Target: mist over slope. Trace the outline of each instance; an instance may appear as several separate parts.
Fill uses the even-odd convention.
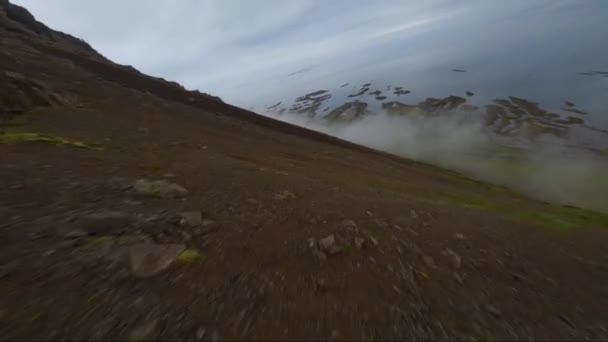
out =
[[[535,198],[557,203],[608,212],[608,180],[605,176],[608,172],[608,162],[605,157],[564,153],[557,141],[554,147],[550,144],[528,144],[525,149],[505,146],[496,143],[496,137],[486,133],[480,121],[464,120],[458,116],[394,116],[382,110],[348,122],[334,123],[300,115],[278,115],[274,113],[266,114],[275,118],[329,134],[363,145],[404,157],[456,170],[475,178],[502,185]],[[517,136],[510,139],[517,140]]]

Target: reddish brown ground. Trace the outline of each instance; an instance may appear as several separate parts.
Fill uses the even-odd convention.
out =
[[[255,115],[122,68],[61,38],[54,42],[2,14],[0,62],[4,109],[17,97],[32,99],[31,88],[16,91],[13,71],[45,85],[44,92],[60,94],[61,103],[20,104],[24,109],[0,130],[43,133],[102,146],[103,151],[42,143],[0,143],[0,339],[18,340],[41,339],[126,339],[139,327],[153,325],[145,339],[351,339],[370,340],[401,339],[608,339],[608,256],[605,252],[608,230],[592,229],[553,230],[509,220],[510,213],[443,200],[445,194],[529,210],[544,210],[547,205],[459,177],[453,173],[389,156]],[[123,263],[113,264],[104,257],[105,246],[122,239],[118,236],[75,242],[65,238],[80,216],[107,208],[131,214],[136,223],[122,236],[146,236],[159,243],[178,242],[200,251],[200,258],[190,263],[173,265],[156,276],[140,279],[131,275]],[[138,178],[163,179],[164,177],[189,189],[186,199],[168,199],[136,195],[126,186]],[[318,263],[307,239],[318,239],[333,233],[344,244],[358,236],[367,239],[362,249],[351,247]],[[205,218],[218,222],[210,228],[187,228],[162,219],[150,228],[144,224],[147,217],[200,210]],[[444,252],[449,248],[461,257],[460,266]],[[356,228],[345,227],[344,220],[355,220]],[[11,25],[23,28],[24,32],[6,29]]]

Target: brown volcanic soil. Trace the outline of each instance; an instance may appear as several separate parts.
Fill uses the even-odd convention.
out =
[[[514,222],[506,209],[542,212],[552,207],[436,168],[407,161],[247,112],[213,98],[111,63],[65,36],[6,12],[17,8],[0,0],[0,60],[3,86],[3,116],[12,118],[1,129],[11,133],[12,143],[0,144],[0,295],[0,339],[18,340],[33,339],[336,339],[608,339],[608,274],[606,250],[608,230],[586,228],[555,231],[525,221]],[[136,240],[153,240],[156,244],[179,243],[200,254],[195,260],[179,260],[151,277],[137,277],[123,257],[111,257],[136,245]],[[137,195],[129,185],[139,178],[166,179],[188,188],[185,198]],[[131,218],[127,225],[106,224],[92,239],[68,233],[82,228],[81,219],[104,210],[120,211]],[[96,145],[104,149],[18,141],[23,132],[35,132]],[[334,234],[341,252],[323,256],[308,242]],[[183,211],[201,211],[205,222],[186,227],[172,217]],[[33,102],[42,93],[56,100]],[[39,84],[28,88],[18,84]]]

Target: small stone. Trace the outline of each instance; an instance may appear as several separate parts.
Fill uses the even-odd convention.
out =
[[[373,213],[370,211],[366,211],[366,215],[370,217],[373,217]]]
[[[456,233],[455,235],[454,233],[454,238],[458,239],[459,240],[465,240],[465,238],[464,234],[460,233]]]
[[[374,237],[370,235],[369,237],[368,235],[368,239],[376,246],[380,245],[379,244],[379,241]]]
[[[423,259],[425,263],[428,267],[435,268],[435,265],[434,258],[430,256],[424,256]]]
[[[337,245],[336,240],[333,234],[331,234],[324,238],[320,239],[319,238],[318,244],[321,251],[325,252],[331,255],[339,253],[343,250],[342,249],[341,247]]]
[[[24,188],[24,185],[22,184],[14,184],[9,187],[9,189],[14,190],[19,190]]]
[[[459,269],[461,266],[462,260],[461,256],[457,254],[457,253],[450,249],[446,249],[444,253],[444,254],[450,258],[450,261],[452,265],[455,269]]]
[[[331,339],[334,340],[335,340],[340,337],[340,332],[337,330],[332,330],[331,335]]]
[[[153,321],[146,322],[138,326],[129,333],[128,339],[132,341],[140,341],[153,340],[157,334],[157,330],[158,320],[151,320]]]
[[[194,227],[198,226],[203,225],[202,213],[199,211],[193,211],[189,212],[183,212],[178,215],[181,217],[180,224],[181,224],[185,226]]]
[[[418,215],[416,211],[412,209],[411,211],[410,209],[410,214],[411,218],[416,219],[418,218]]]
[[[166,173],[162,176],[165,178],[176,178],[177,176],[175,174],[171,173]]]
[[[151,181],[144,179],[139,179],[134,182],[133,186],[133,190],[137,193],[144,195],[151,196],[158,196],[164,198],[178,198],[185,197],[188,193],[187,189],[177,184],[169,182],[165,180]]]
[[[205,226],[215,225],[216,223],[216,221],[209,219],[205,219],[202,221],[202,225]]]
[[[124,198],[123,203],[130,206],[138,206],[142,205],[142,202],[129,199],[125,199]]]
[[[211,339],[213,342],[219,341],[220,337],[220,335],[218,331],[219,330],[215,330],[212,334]]]
[[[365,239],[360,237],[355,237],[354,239],[354,243],[357,249],[362,249],[364,245],[365,241]]]
[[[287,190],[284,190],[274,195],[275,200],[283,200],[292,199],[296,197],[293,193]]]
[[[186,241],[188,241],[192,239],[192,235],[190,233],[186,232],[181,232],[181,234],[182,238]]]
[[[498,317],[501,315],[501,311],[496,307],[492,305],[489,304],[485,306],[486,311],[495,316]]]
[[[181,244],[168,244],[164,245],[152,243],[140,243],[129,247],[128,252],[128,256],[130,268],[133,275],[141,278],[150,277],[158,274],[169,267],[176,259],[185,248],[185,246]]]
[[[359,228],[354,220],[347,219],[342,222],[342,227],[346,228],[347,229],[356,231]]]
[[[201,327],[197,329],[196,334],[196,338],[199,342],[201,340],[205,337],[206,331],[207,330],[203,327]]]
[[[49,249],[51,250],[47,250],[44,254],[44,257],[48,257],[56,253],[56,250],[54,249]]]

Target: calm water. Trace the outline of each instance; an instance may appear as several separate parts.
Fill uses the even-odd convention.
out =
[[[338,56],[338,60],[326,59],[327,66],[317,59],[312,67],[306,65],[294,66],[294,73],[280,78],[279,84],[270,82],[257,88],[255,99],[242,95],[233,97],[237,104],[259,110],[278,101],[290,102],[300,95],[320,89],[329,89],[335,97],[326,103],[335,106],[347,101],[346,96],[365,83],[372,82],[371,90],[381,89],[388,96],[391,92],[385,92],[387,85],[402,86],[412,91],[410,95],[399,97],[404,102],[415,103],[429,96],[442,97],[453,94],[462,96],[467,89],[475,92],[473,102],[486,103],[494,98],[512,95],[536,101],[549,110],[560,108],[566,99],[591,114],[586,117],[587,124],[608,129],[608,27],[608,1],[512,1],[504,3],[490,2],[484,5],[477,2],[461,2],[453,9],[458,15],[445,20],[439,19],[419,30],[398,30],[378,38],[363,50],[357,50]],[[344,83],[351,83],[346,88],[339,88]],[[365,101],[376,102],[371,96]],[[467,72],[453,72],[453,68]],[[403,20],[404,28],[409,21]]]

